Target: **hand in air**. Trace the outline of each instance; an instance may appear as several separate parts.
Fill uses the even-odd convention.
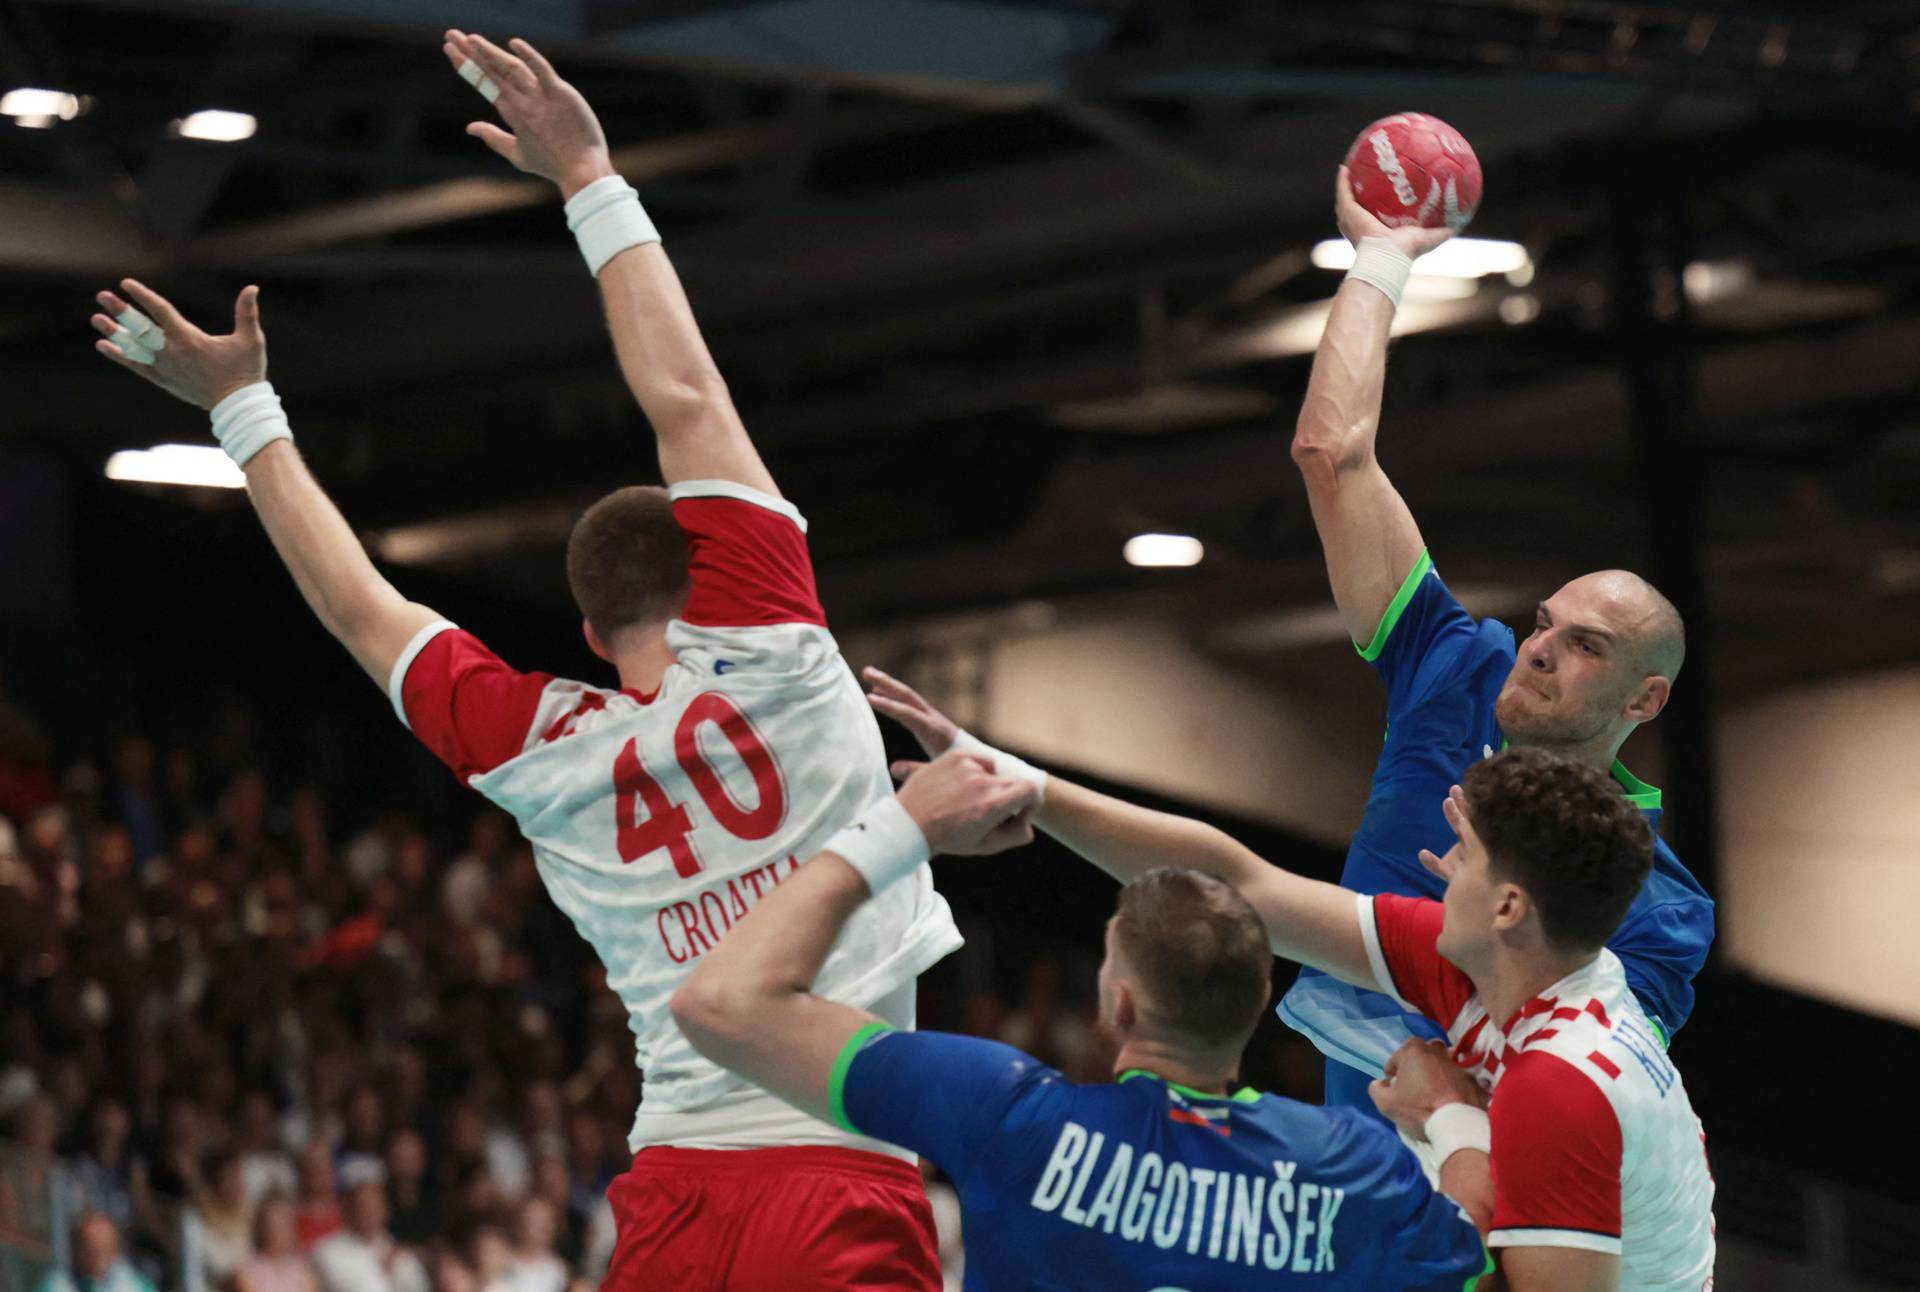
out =
[[[1443,812],[1458,841],[1443,856],[1426,849],[1419,850],[1419,859],[1430,872],[1445,881],[1450,881],[1460,860],[1464,838],[1469,827],[1467,813],[1467,799],[1461,786],[1453,785],[1443,803]]]
[[[1034,836],[1029,814],[1041,797],[1038,788],[1028,782],[994,775],[989,761],[976,755],[951,752],[912,772],[898,792],[899,800],[924,833],[933,852],[954,855],[987,855],[1030,842]]]
[[[489,85],[497,90],[493,105],[512,132],[486,121],[471,122],[466,130],[520,170],[554,181],[567,199],[593,181],[613,173],[606,137],[594,112],[580,92],[559,76],[548,60],[524,40],[515,38],[505,50],[480,36],[449,29],[443,47],[451,65],[485,95]]]
[[[1384,1078],[1373,1081],[1368,1090],[1377,1108],[1411,1139],[1424,1143],[1426,1120],[1443,1105],[1462,1102],[1481,1109],[1487,1106],[1488,1096],[1470,1074],[1454,1062],[1444,1041],[1409,1039],[1388,1059]]]
[[[868,667],[862,670],[862,677],[869,689],[868,700],[877,712],[901,724],[913,735],[929,758],[937,758],[951,748],[959,733],[958,725],[933,706],[915,690],[877,668]]]
[[[1347,166],[1342,165],[1337,172],[1335,199],[1336,218],[1341,234],[1356,246],[1365,237],[1384,238],[1411,259],[1433,250],[1453,236],[1451,228],[1390,227],[1360,204],[1353,195]]]
[[[130,277],[120,283],[134,304],[107,290],[95,298],[103,311],[92,316],[91,325],[106,338],[95,342],[96,351],[188,403],[209,411],[230,393],[266,379],[266,342],[260,323],[258,286],[244,287],[234,305],[234,332],[222,336],[209,335],[185,319],[168,300]]]

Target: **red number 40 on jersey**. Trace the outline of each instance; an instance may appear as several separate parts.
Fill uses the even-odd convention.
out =
[[[783,781],[775,756],[744,714],[725,694],[708,691],[689,703],[674,732],[675,759],[716,821],[736,837],[752,841],[770,837],[783,821],[787,803]],[[693,824],[685,805],[674,803],[644,765],[636,736],[627,742],[615,760],[613,775],[616,798],[617,850],[623,863],[630,864],[660,849],[666,849],[679,877],[692,877],[704,869],[692,836]],[[752,776],[758,797],[751,810],[737,802],[699,743],[700,729],[709,722],[719,728]]]

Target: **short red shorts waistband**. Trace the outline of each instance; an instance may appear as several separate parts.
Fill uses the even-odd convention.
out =
[[[916,1165],[891,1156],[858,1149],[833,1146],[789,1146],[739,1150],[697,1149],[662,1146],[642,1148],[634,1159],[634,1169],[699,1171],[703,1173],[738,1171],[758,1173],[809,1170],[862,1175],[901,1184],[919,1184],[922,1178]]]

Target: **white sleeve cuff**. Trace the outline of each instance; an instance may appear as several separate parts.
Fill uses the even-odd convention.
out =
[[[403,686],[408,670],[430,641],[441,633],[458,627],[450,621],[441,619],[427,625],[420,629],[408,643],[396,660],[390,673],[387,689],[389,698],[402,725],[411,730],[411,726],[404,708]]]
[[[1398,992],[1380,941],[1373,896],[1368,894],[1355,894],[1361,933],[1371,971],[1379,991],[1389,996],[1408,1011],[1420,1012]]]
[[[807,532],[808,524],[804,516],[791,502],[734,481],[719,479],[683,480],[669,486],[669,496],[672,501],[704,497],[726,497],[750,503],[775,512],[791,520],[803,534]]]
[[[1621,1237],[1584,1230],[1543,1227],[1514,1227],[1493,1230],[1488,1233],[1486,1242],[1489,1247],[1559,1247],[1590,1251],[1616,1256],[1622,1253]]]

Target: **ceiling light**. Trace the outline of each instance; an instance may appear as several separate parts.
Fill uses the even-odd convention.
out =
[[[34,129],[47,129],[58,123],[59,118],[52,115],[21,115],[14,117],[15,124],[20,127]]]
[[[1203,544],[1192,536],[1158,533],[1143,533],[1130,538],[1124,546],[1124,556],[1129,564],[1142,567],[1186,567],[1196,565],[1201,561],[1204,554]]]
[[[1417,258],[1414,263],[1419,274],[1456,278],[1477,278],[1498,273],[1526,273],[1533,265],[1525,248],[1516,242],[1469,238],[1453,238],[1436,249]],[[1316,244],[1311,253],[1312,264],[1321,269],[1344,270],[1352,266],[1355,249],[1344,239],[1329,239]]]
[[[112,454],[106,465],[106,477],[120,481],[221,488],[244,488],[246,476],[221,448],[215,446],[163,444],[144,450],[124,450]]]
[[[28,119],[51,118],[61,120],[72,120],[82,111],[82,104],[79,97],[70,93],[46,89],[18,88],[0,95],[0,114],[20,119],[22,124],[26,124]]]
[[[179,137],[216,142],[237,142],[251,137],[257,130],[257,119],[250,114],[224,110],[210,109],[195,112],[174,123],[173,130]]]

